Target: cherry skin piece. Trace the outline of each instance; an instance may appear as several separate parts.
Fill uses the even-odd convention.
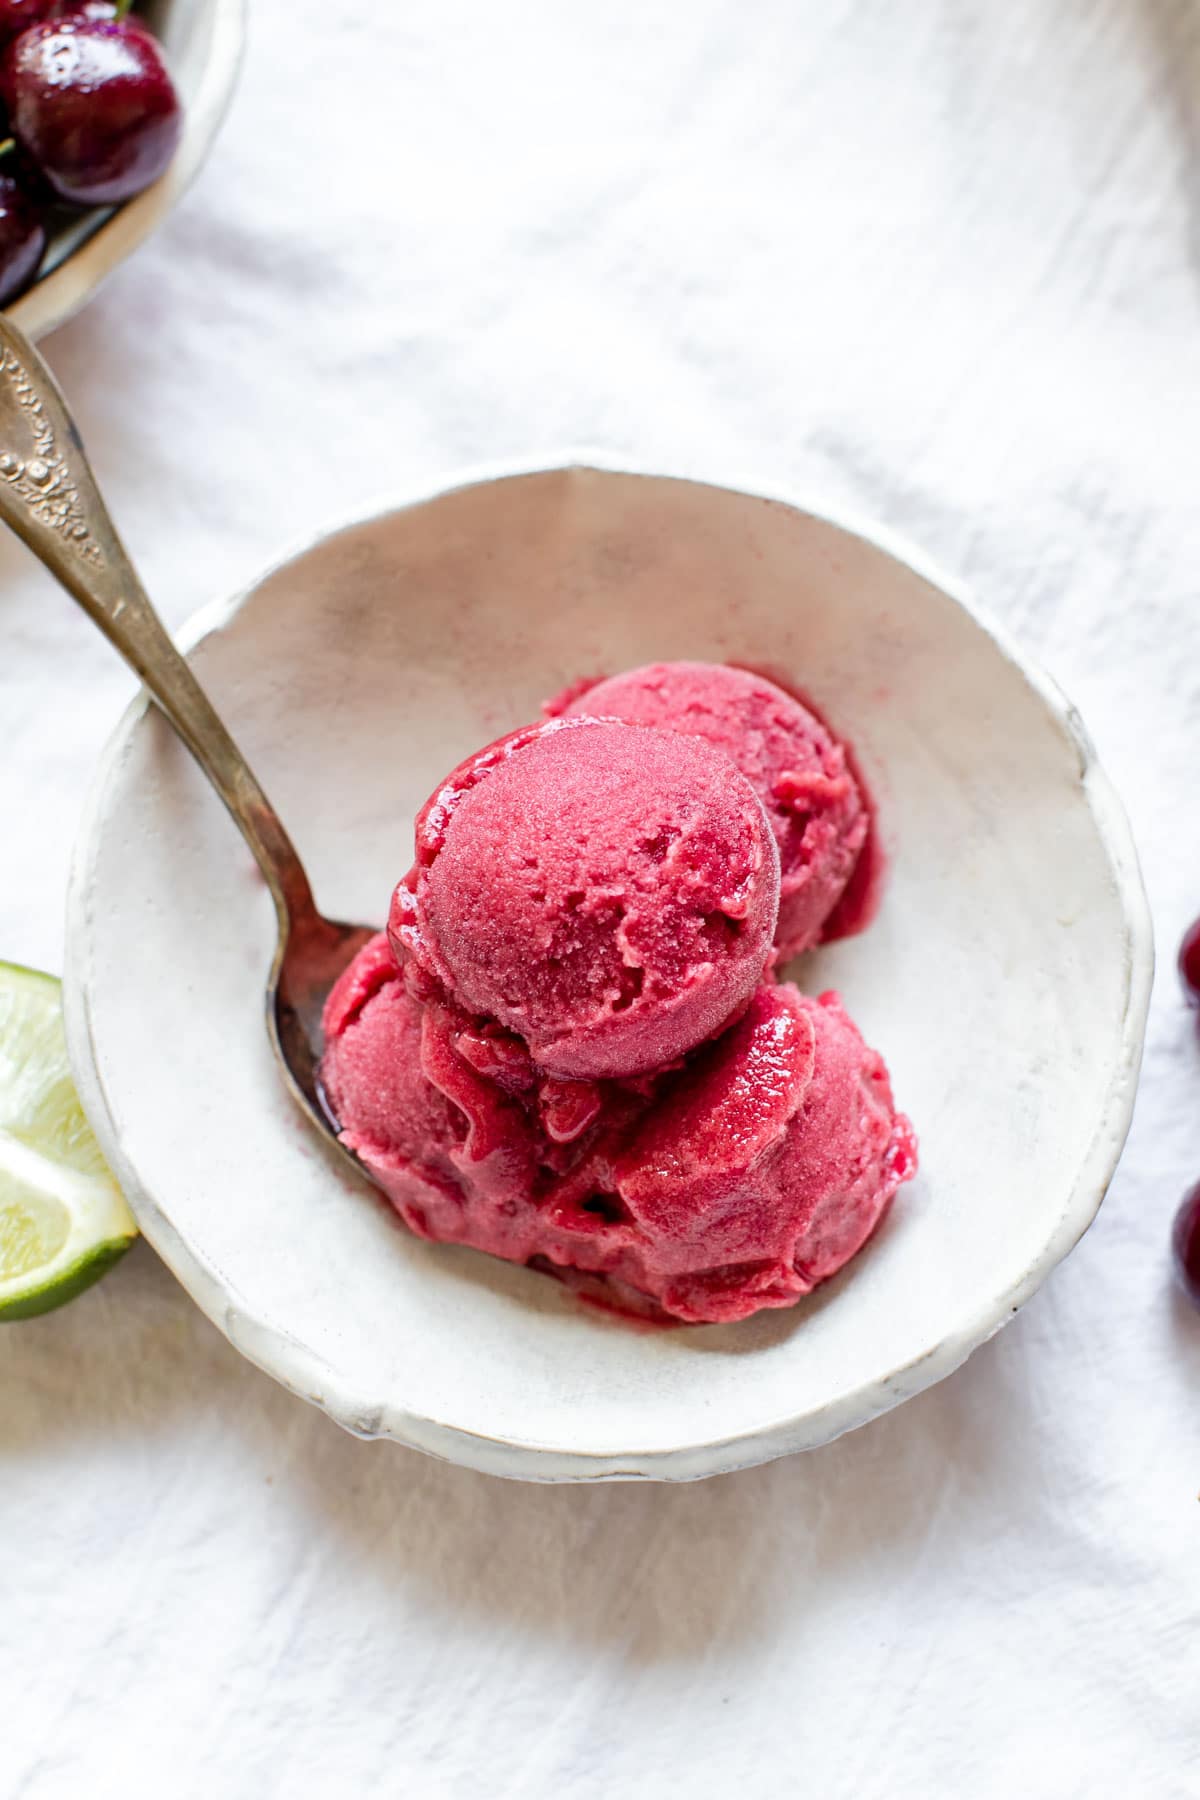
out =
[[[1200,917],[1191,926],[1182,939],[1178,956],[1178,967],[1188,1005],[1200,1008]]]
[[[67,17],[114,21],[118,16],[118,7],[114,0],[0,0],[0,47],[4,46],[31,26]]]
[[[158,44],[148,31],[131,19],[117,21],[94,14],[31,27],[6,48],[0,72],[0,89],[18,145],[40,168],[57,197],[76,204],[112,204],[132,197],[164,171],[177,146],[182,128],[181,106]]]
[[[1176,1214],[1172,1235],[1172,1246],[1177,1279],[1188,1299],[1200,1309],[1200,1183],[1187,1193]]]
[[[63,0],[0,0],[0,44],[6,44],[29,27],[59,16],[63,10]]]
[[[4,305],[22,291],[35,274],[45,249],[46,234],[40,209],[11,176],[0,173],[0,305]]]

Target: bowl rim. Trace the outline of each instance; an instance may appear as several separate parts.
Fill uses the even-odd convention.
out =
[[[167,216],[189,188],[209,154],[233,98],[244,54],[247,0],[212,0],[213,20],[211,43],[198,89],[185,110],[184,132],[171,163],[160,178],[138,195],[112,211],[108,219],[46,276],[39,279],[5,309],[8,316],[34,341],[56,329],[81,309],[109,276]]]
[[[122,712],[96,766],[72,855],[67,898],[64,1010],[71,1063],[85,1111],[145,1235],[198,1305],[245,1356],[290,1391],[320,1407],[353,1435],[385,1438],[483,1472],[542,1482],[601,1480],[690,1480],[747,1467],[831,1441],[941,1381],[1012,1318],[1091,1226],[1114,1174],[1129,1130],[1137,1090],[1154,969],[1153,926],[1129,820],[1077,710],[1059,686],[969,592],[899,534],[819,495],[790,493],[775,483],[686,467],[666,471],[608,451],[573,449],[558,454],[487,462],[382,501],[306,535],[269,562],[248,585],[195,611],[175,636],[186,653],[231,624],[250,597],[273,575],[337,537],[466,489],[524,477],[589,471],[710,486],[786,507],[857,537],[912,571],[962,609],[1039,698],[1079,757],[1079,788],[1108,859],[1124,921],[1125,998],[1118,1057],[1092,1139],[1056,1226],[1024,1272],[959,1327],[908,1363],[826,1404],[705,1443],[624,1452],[618,1447],[583,1451],[509,1435],[497,1438],[353,1392],[334,1365],[247,1308],[174,1226],[159,1199],[143,1187],[120,1138],[94,1049],[86,945],[91,866],[105,793],[127,741],[152,703],[143,689]]]

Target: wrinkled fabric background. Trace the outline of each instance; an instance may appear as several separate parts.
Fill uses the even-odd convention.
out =
[[[212,163],[166,226],[45,349],[73,402],[115,513],[170,623],[244,583],[279,547],[372,498],[484,460],[588,443],[669,466],[693,452],[856,509],[907,535],[976,589],[1072,693],[1132,813],[1159,934],[1160,966],[1138,1114],[1124,1161],[1095,1229],[1017,1321],[943,1385],[824,1451],[688,1488],[533,1489],[351,1440],[239,1359],[144,1246],[68,1312],[0,1333],[0,1787],[6,1796],[414,1794],[432,1797],[803,1792],[823,1796],[1186,1796],[1200,1791],[1200,1322],[1169,1289],[1165,1240],[1177,1195],[1200,1171],[1200,1044],[1176,993],[1173,947],[1200,900],[1200,10],[1186,0],[753,0],[608,0],[604,6],[458,0],[421,8],[256,0],[244,83]],[[0,955],[61,968],[61,905],[72,838],[95,756],[133,686],[112,652],[12,541],[0,542]]]

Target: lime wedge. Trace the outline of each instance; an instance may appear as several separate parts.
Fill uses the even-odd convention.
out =
[[[50,976],[0,962],[0,1322],[33,1316],[61,1305],[95,1281],[132,1244],[138,1229],[90,1130],[71,1079],[62,1019],[60,982]]]

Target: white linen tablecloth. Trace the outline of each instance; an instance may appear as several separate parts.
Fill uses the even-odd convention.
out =
[[[1200,1173],[1200,1049],[1170,967],[1179,931],[1200,905],[1200,184],[1200,10],[1186,0],[628,0],[397,5],[255,0],[245,80],[212,163],[166,226],[45,349],[73,402],[115,513],[170,623],[237,586],[315,522],[477,461],[588,443],[667,466],[693,454],[846,504],[910,536],[975,587],[1077,700],[1132,814],[1155,915],[1161,962],[1139,1107],[1127,1154],[1096,1227],[1020,1318],[943,1385],[826,1450],[688,1488],[542,1489],[500,1482],[346,1436],[240,1359],[144,1247],[76,1306],[0,1333],[0,1791],[7,1796],[572,1796],[802,1793],[867,1800],[1184,1796],[1200,1793],[1200,1322],[1168,1288],[1167,1227],[1178,1193]],[[12,541],[0,542],[0,956],[59,968],[68,855],[92,764],[133,684],[111,651]]]

